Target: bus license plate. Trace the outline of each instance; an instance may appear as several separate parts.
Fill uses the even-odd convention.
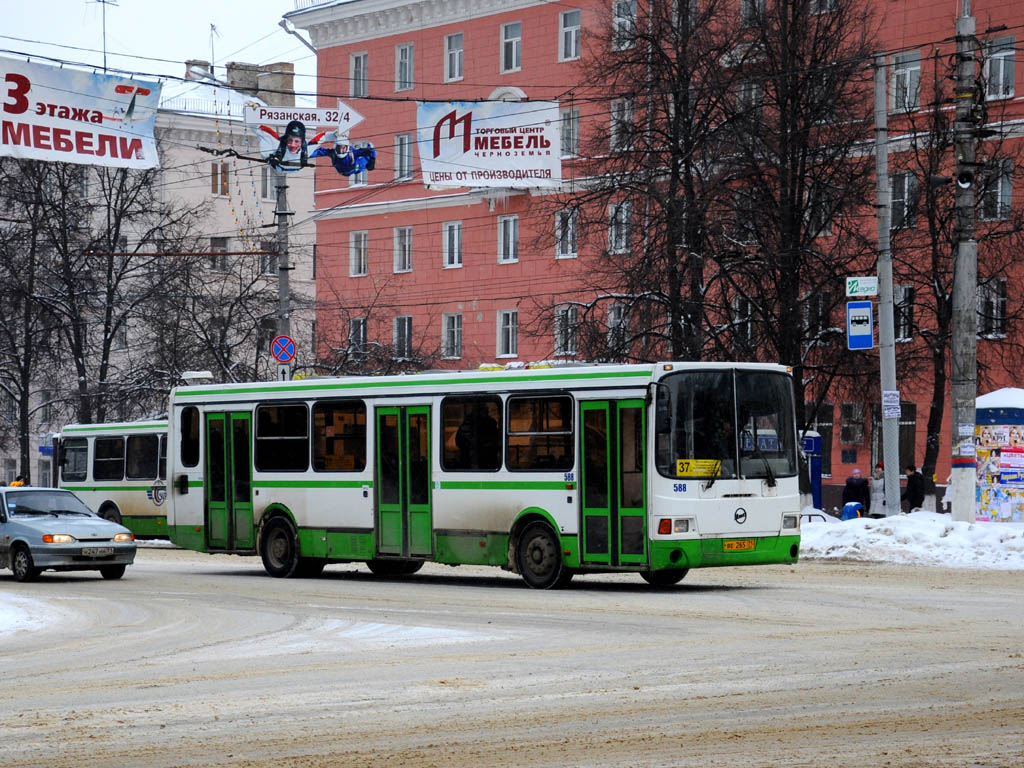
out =
[[[82,549],[82,556],[101,557],[109,556],[114,554],[114,547],[86,547]]]
[[[755,547],[755,540],[751,539],[747,539],[743,540],[728,540],[724,541],[723,547],[725,551],[740,551],[753,550]]]

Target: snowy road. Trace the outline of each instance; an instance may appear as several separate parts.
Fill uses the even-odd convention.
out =
[[[493,569],[428,566],[409,579],[384,581],[355,566],[330,566],[319,580],[275,580],[264,575],[258,559],[215,557],[166,549],[143,549],[122,582],[105,582],[94,574],[45,574],[37,583],[19,584],[0,572],[0,767],[12,766],[481,766],[635,765],[640,766],[1020,766],[1024,760],[1024,573],[814,561],[788,566],[694,571],[674,589],[653,590],[634,575],[584,577],[562,592],[532,592],[516,577]]]

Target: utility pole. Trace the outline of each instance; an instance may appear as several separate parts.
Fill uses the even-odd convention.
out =
[[[975,236],[976,131],[974,109],[976,102],[975,20],[971,13],[970,0],[962,0],[962,14],[956,21],[956,58],[954,142],[956,165],[954,209],[955,217],[955,241],[952,304],[952,441],[952,519],[972,522],[975,518],[976,461],[974,439],[976,414],[975,410],[977,365],[976,344],[977,320],[976,313],[977,243]]]
[[[887,96],[886,59],[885,53],[876,53],[874,68],[874,92],[877,205],[878,246],[877,269],[879,288],[880,379],[882,395],[882,420],[885,502],[888,514],[898,514],[900,507],[899,427],[900,401],[896,380],[892,261],[890,240],[891,198],[888,170]],[[895,404],[888,402],[894,398]]]
[[[290,288],[289,237],[288,233],[289,223],[288,217],[295,214],[288,208],[286,175],[282,170],[272,169],[275,178],[276,194],[275,214],[277,218],[277,227],[276,238],[279,284],[278,336],[290,336]],[[281,363],[278,367],[278,380],[287,380],[291,379],[289,363]]]

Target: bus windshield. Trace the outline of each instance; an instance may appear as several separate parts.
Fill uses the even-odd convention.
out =
[[[656,419],[656,453],[658,470],[663,476],[713,479],[764,478],[773,486],[777,477],[794,476],[797,472],[792,386],[787,375],[775,372],[725,369],[681,372],[665,376],[658,388]]]

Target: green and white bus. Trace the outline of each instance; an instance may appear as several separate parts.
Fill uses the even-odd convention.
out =
[[[73,425],[65,426],[56,439],[55,454],[58,458],[55,473],[58,487],[73,491],[92,509],[105,518],[124,525],[141,537],[166,537],[166,454],[168,422],[164,419],[132,422]]]
[[[365,562],[376,575],[414,574],[425,562],[496,565],[519,573],[531,588],[562,586],[576,573],[633,571],[658,586],[676,583],[695,567],[796,562],[799,548],[798,470],[792,382],[787,368],[768,364],[663,363],[655,365],[598,365],[506,370],[455,371],[396,376],[323,378],[283,382],[190,386],[173,389],[170,397],[168,530],[174,544],[199,551],[261,556],[267,572],[278,577],[318,575],[327,563]]]

